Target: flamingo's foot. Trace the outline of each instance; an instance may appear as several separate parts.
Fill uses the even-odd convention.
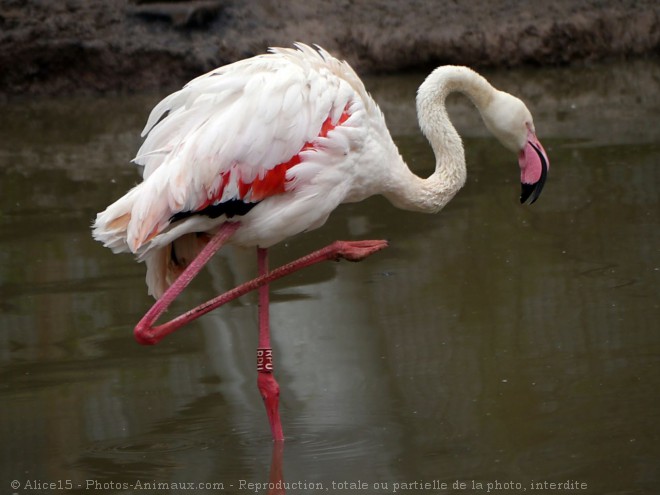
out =
[[[284,440],[283,432],[280,419],[279,410],[279,398],[280,390],[277,382],[271,372],[258,372],[258,387],[262,396],[270,424],[272,435],[274,441],[280,441]]]
[[[363,240],[361,241],[335,241],[331,246],[332,250],[335,252],[337,259],[343,258],[347,260],[356,262],[364,259],[372,254],[385,248],[389,245],[386,240]]]

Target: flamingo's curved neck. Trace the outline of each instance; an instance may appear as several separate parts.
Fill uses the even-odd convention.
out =
[[[445,100],[450,93],[457,92],[465,94],[481,112],[491,100],[496,90],[481,76],[466,67],[444,66],[433,71],[419,88],[417,96],[417,110],[420,127],[432,146],[436,160],[435,172],[426,179],[419,178],[405,166],[397,170],[401,175],[391,182],[399,185],[385,195],[397,207],[415,211],[435,213],[446,205],[464,184],[466,179],[466,168],[464,151],[461,139],[450,120],[445,107]]]

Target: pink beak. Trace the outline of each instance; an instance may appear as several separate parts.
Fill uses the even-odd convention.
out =
[[[528,138],[524,148],[519,153],[518,159],[521,172],[521,180],[522,188],[520,200],[521,204],[527,202],[531,204],[537,200],[543,188],[547,175],[549,167],[549,159],[543,147],[534,133],[530,130],[528,133]]]

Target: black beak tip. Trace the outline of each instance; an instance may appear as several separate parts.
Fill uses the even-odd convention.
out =
[[[542,183],[538,182],[534,184],[529,184],[521,183],[521,188],[520,203],[523,204],[527,203],[531,205],[537,200],[540,195],[543,185]]]

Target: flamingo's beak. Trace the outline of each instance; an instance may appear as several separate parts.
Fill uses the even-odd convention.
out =
[[[534,133],[530,129],[526,144],[519,154],[519,163],[521,171],[521,188],[520,204],[526,203],[531,204],[537,200],[544,186],[549,167],[549,159],[543,147]]]

